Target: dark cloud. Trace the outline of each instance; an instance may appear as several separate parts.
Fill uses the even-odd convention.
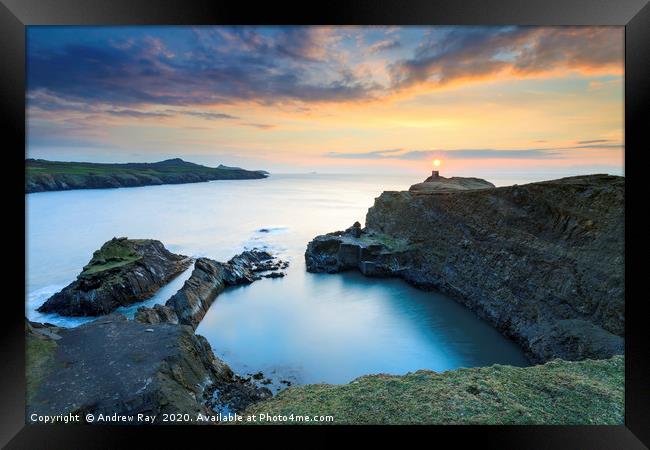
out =
[[[147,112],[129,109],[123,109],[121,110],[112,110],[104,111],[108,114],[115,116],[127,117],[136,118],[156,118],[169,117],[172,115],[168,113]]]
[[[173,52],[159,39],[150,38],[130,41],[126,43],[68,44],[55,51],[32,48],[28,52],[28,90],[43,91],[66,101],[103,103],[116,106],[129,107],[154,104],[159,105],[184,106],[221,103],[246,100],[270,103],[287,100],[314,101],[339,101],[371,97],[378,86],[370,80],[357,77],[349,70],[341,69],[334,73],[326,60],[333,55],[327,50],[334,40],[327,28],[297,27],[280,28],[272,37],[246,27],[220,28],[206,28],[200,27],[187,35],[186,44],[192,48],[185,52]],[[315,81],[312,74],[330,71],[327,81]]]
[[[462,78],[472,78],[493,75],[505,69],[511,69],[514,73],[522,75],[547,71],[555,68],[586,69],[612,64],[623,64],[623,33],[621,27],[472,27],[468,28],[453,28],[442,37],[436,35],[421,43],[412,58],[393,63],[390,67],[393,86],[400,88],[427,81],[443,84]]]
[[[610,140],[606,139],[596,139],[592,140],[578,141],[577,144],[588,144],[603,143],[610,142]]]
[[[623,148],[623,144],[616,143],[608,144],[600,144],[596,143],[594,144],[586,144],[567,147],[567,149],[600,149],[619,148]]]
[[[239,117],[224,113],[205,112],[201,111],[184,111],[179,113],[181,114],[188,115],[198,117],[205,119],[214,120],[220,120],[239,119]]]
[[[258,123],[241,123],[241,125],[248,126],[260,129],[268,130],[269,129],[275,128],[275,125]]]

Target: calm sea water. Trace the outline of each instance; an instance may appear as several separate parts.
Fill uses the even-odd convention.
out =
[[[261,371],[272,380],[271,388],[280,388],[282,379],[295,384],[323,382],[344,383],[364,374],[379,373],[401,374],[419,369],[444,370],[497,363],[517,365],[528,364],[519,348],[465,308],[441,294],[419,291],[397,279],[368,279],[355,272],[334,275],[306,273],[303,255],[308,241],[316,235],[345,228],[357,220],[363,223],[367,209],[383,190],[402,190],[418,180],[400,176],[274,175],[264,180],[220,181],[206,183],[133,188],[40,193],[27,195],[27,291],[26,313],[30,319],[73,327],[90,319],[63,317],[35,312],[36,307],[73,280],[97,248],[114,236],[160,239],[172,252],[225,260],[247,248],[266,248],[291,263],[284,279],[264,279],[249,286],[230,289],[218,297],[196,332],[207,337],[216,354],[242,375]],[[189,269],[143,304],[164,303],[191,274]],[[140,304],[121,310],[130,316]]]

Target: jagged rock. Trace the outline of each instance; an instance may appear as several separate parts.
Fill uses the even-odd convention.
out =
[[[36,381],[28,385],[28,417],[33,413],[40,415],[53,415],[69,413],[119,415],[136,415],[140,413],[157,416],[154,423],[162,423],[162,413],[211,414],[214,402],[227,406],[233,412],[239,412],[252,403],[271,396],[269,390],[244,381],[234,375],[231,369],[214,355],[206,339],[193,333],[190,327],[170,324],[144,324],[128,320],[123,315],[113,314],[75,328],[57,330],[58,340],[53,341],[42,335],[38,335],[40,346],[28,345],[28,371]],[[41,325],[31,322],[27,330],[29,342],[33,342],[36,330],[42,329]],[[216,390],[229,393],[224,396],[215,395]],[[36,349],[40,351],[35,358],[30,357]]]
[[[270,399],[273,395],[271,391],[265,387],[259,387],[250,381],[250,379],[244,379],[235,375],[232,381],[224,383],[216,383],[212,391],[212,395],[207,404],[214,411],[221,411],[225,410],[235,412],[241,412],[246,409],[249,405],[262,401]]]
[[[75,281],[51,297],[38,308],[39,312],[60,314],[66,316],[96,316],[110,313],[119,307],[129,305],[145,299],[151,296],[172,278],[187,268],[191,263],[191,258],[169,252],[160,241],[147,239],[112,238],[94,253],[92,259],[84,268]]]
[[[305,256],[308,271],[333,273],[356,268],[368,276],[397,276],[420,288],[435,289],[448,294],[491,323],[504,334],[519,342],[534,362],[543,362],[555,358],[574,360],[589,358],[604,358],[623,353],[624,313],[624,177],[605,175],[591,175],[500,188],[447,191],[385,192],[375,200],[366,217],[366,227],[358,237],[351,229],[317,237],[309,243]]]
[[[214,300],[226,287],[252,283],[262,277],[283,276],[278,274],[277,270],[286,267],[287,262],[276,260],[271,254],[262,250],[255,249],[241,253],[225,263],[218,262],[207,258],[198,258],[190,278],[186,280],[182,288],[171,297],[164,306],[156,305],[154,309],[143,307],[139,308],[134,319],[146,323],[159,323],[164,322],[185,324],[195,329],[207,312]]]
[[[166,305],[156,304],[152,308],[144,307],[139,307],[134,316],[134,320],[143,323],[147,323],[154,324],[163,323],[178,324],[178,317],[173,309]]]
[[[285,274],[281,272],[271,272],[271,273],[264,275],[262,275],[262,277],[267,278],[281,278],[285,276]]]

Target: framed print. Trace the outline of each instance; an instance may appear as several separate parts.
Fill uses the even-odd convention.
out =
[[[648,102],[648,39],[650,8],[644,1],[484,2],[334,2],[310,11],[273,4],[256,9],[227,2],[2,1],[2,120],[10,143],[5,148],[9,215],[12,295],[7,295],[2,438],[8,448],[122,447],[136,436],[167,441],[179,431],[202,434],[311,431],[412,430],[498,448],[644,448],[648,443],[648,351],[643,344],[642,303],[630,290],[641,245],[627,246],[636,227],[629,200],[643,197],[630,181],[638,180]]]

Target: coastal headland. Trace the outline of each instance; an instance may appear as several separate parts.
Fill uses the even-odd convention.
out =
[[[170,184],[196,183],[217,180],[237,180],[260,179],[268,177],[268,172],[261,170],[249,170],[221,165],[215,168],[205,166],[185,161],[179,158],[174,158],[158,162],[150,163],[102,163],[50,161],[39,159],[25,159],[25,193],[79,189],[98,189]]]

